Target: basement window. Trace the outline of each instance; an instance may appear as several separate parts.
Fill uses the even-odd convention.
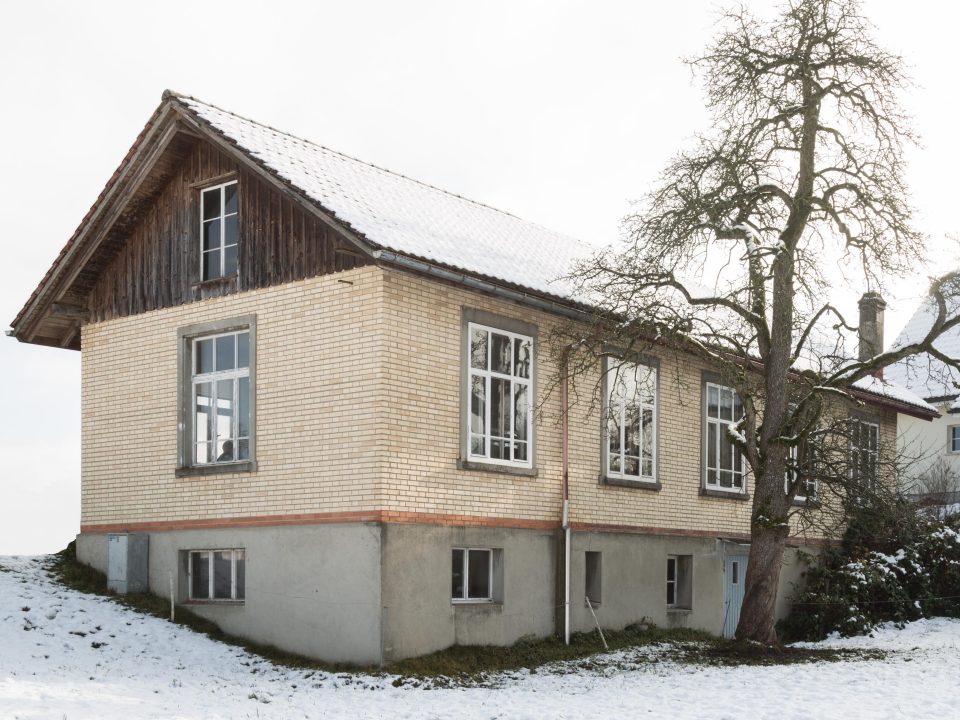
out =
[[[243,601],[245,597],[245,549],[221,549],[219,550],[196,550],[188,552],[188,577],[189,599],[196,601]]]
[[[451,598],[454,603],[489,603],[502,601],[503,572],[502,567],[502,550],[485,548],[453,548],[452,553],[452,587]]]
[[[594,606],[600,605],[602,601],[602,553],[595,551],[585,551],[585,593],[591,604]]]
[[[237,275],[238,265],[238,183],[234,181],[204,189],[201,193],[201,280],[206,281]]]
[[[667,557],[666,574],[666,603],[668,608],[687,609],[692,608],[692,555],[672,555]]]

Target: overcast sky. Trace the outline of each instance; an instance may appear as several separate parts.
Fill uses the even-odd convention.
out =
[[[78,224],[169,87],[341,151],[598,244],[616,240],[619,220],[653,183],[667,158],[707,125],[700,88],[680,59],[695,54],[709,40],[720,3],[706,0],[663,2],[406,2],[200,3],[196,1],[153,3],[3,3],[0,7],[0,228],[0,326],[6,328]],[[0,336],[0,554],[50,552],[61,548],[79,531],[79,353],[24,345]],[[911,176],[920,227],[933,238],[934,270],[945,271],[957,256],[943,238],[960,234],[956,175],[960,160],[957,124],[956,34],[960,16],[957,3],[865,0],[883,44],[906,57],[920,86],[905,99],[926,146],[912,154]],[[898,285],[888,313],[887,338],[893,338],[923,291],[926,269]],[[762,15],[778,3],[761,0],[745,3]]]

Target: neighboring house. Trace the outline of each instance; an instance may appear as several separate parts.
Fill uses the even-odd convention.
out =
[[[909,495],[916,497],[930,493],[944,495],[944,498],[931,498],[937,503],[950,505],[956,502],[954,495],[960,488],[960,378],[960,372],[927,354],[922,354],[888,367],[885,371],[885,378],[909,390],[937,408],[941,415],[932,422],[921,421],[908,415],[901,415],[898,420],[898,451],[903,456],[905,470],[901,489]],[[936,316],[936,302],[929,297],[921,302],[892,345],[894,349],[922,339],[930,329]],[[942,334],[933,346],[949,358],[960,359],[960,328],[954,328]]]
[[[572,631],[593,627],[588,595],[602,624],[617,628],[646,617],[661,626],[688,626],[731,635],[739,612],[748,547],[751,482],[729,440],[739,401],[709,366],[674,351],[651,352],[605,385],[602,414],[587,401],[567,407],[547,387],[558,372],[544,341],[557,323],[584,318],[584,308],[558,278],[591,248],[558,233],[247,120],[190,98],[168,93],[91,210],[12,325],[20,341],[82,350],[82,506],[79,559],[105,570],[109,534],[135,532],[149,537],[149,584],[165,596],[172,572],[176,597],[233,633],[327,660],[376,664],[457,644],[508,644],[525,635],[546,635],[564,629],[567,596]],[[879,384],[862,391],[863,456],[894,439],[897,412],[928,419],[933,411],[907,393],[892,396]],[[789,551],[777,608],[780,615],[803,566]]]

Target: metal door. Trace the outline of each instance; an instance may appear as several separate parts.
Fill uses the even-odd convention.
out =
[[[729,555],[724,557],[724,617],[723,634],[725,638],[733,638],[739,621],[741,607],[744,595],[744,581],[747,565],[747,555]]]
[[[127,593],[128,545],[128,534],[110,534],[107,539],[107,584],[109,590],[122,594]]]

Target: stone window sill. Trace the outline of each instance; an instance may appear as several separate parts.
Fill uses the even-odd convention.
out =
[[[661,483],[657,481],[632,480],[623,478],[609,477],[600,475],[600,483],[606,485],[617,487],[621,487],[653,491],[658,491],[662,489]]]
[[[257,465],[255,461],[241,461],[243,462],[224,463],[208,465],[180,467],[176,468],[175,473],[175,477],[194,477],[226,474],[247,473],[251,473],[257,471]]]
[[[749,494],[744,492],[723,491],[702,487],[700,490],[700,496],[727,499],[737,501],[745,501],[750,499]]]
[[[503,474],[524,477],[537,477],[538,473],[536,467],[519,467],[474,461],[469,461],[461,459],[457,459],[457,468],[461,470],[498,473]]]

